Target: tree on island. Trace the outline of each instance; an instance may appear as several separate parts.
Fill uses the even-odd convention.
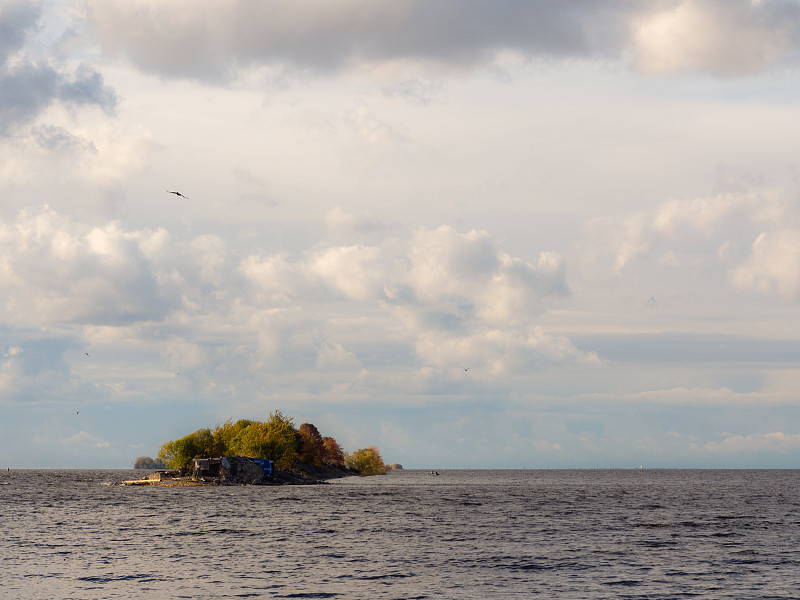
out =
[[[303,423],[298,430],[300,442],[300,453],[299,458],[302,462],[322,467],[323,461],[324,446],[323,439],[318,430],[313,424]]]
[[[303,423],[299,428],[295,428],[292,419],[283,415],[280,411],[274,411],[266,422],[253,421],[244,419],[234,422],[230,420],[211,428],[202,428],[179,439],[164,443],[159,450],[158,456],[161,461],[172,469],[189,468],[195,459],[238,455],[272,460],[278,469],[288,471],[298,461],[317,466],[354,467],[362,476],[386,473],[378,450],[373,446],[367,449],[358,450],[352,455],[346,455],[333,437],[323,437],[313,424]]]
[[[378,475],[387,473],[389,469],[384,463],[378,450],[374,445],[364,449],[360,449],[346,456],[346,465],[347,467],[357,470],[361,476]]]
[[[154,459],[150,457],[146,456],[142,456],[135,459],[133,467],[135,469],[165,469],[166,467],[163,461],[159,458]]]
[[[340,466],[345,466],[345,455],[343,451],[336,440],[331,437],[326,436],[322,438],[323,446],[323,463],[327,465]]]

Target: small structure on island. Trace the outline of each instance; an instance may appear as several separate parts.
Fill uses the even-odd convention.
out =
[[[192,474],[193,477],[219,477],[221,468],[221,458],[206,458],[204,459],[194,459]]]
[[[171,486],[261,485],[302,485],[327,483],[327,480],[358,475],[357,471],[341,465],[316,466],[296,461],[290,470],[281,470],[275,467],[272,460],[239,456],[195,459],[185,468],[177,470],[160,470],[138,479],[121,481],[119,485],[146,486],[150,485]]]

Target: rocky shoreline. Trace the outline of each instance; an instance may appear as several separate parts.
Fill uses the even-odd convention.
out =
[[[315,485],[326,484],[329,480],[360,475],[357,471],[343,466],[328,465],[318,466],[297,462],[287,471],[274,468],[268,474],[260,467],[245,457],[226,457],[226,467],[217,475],[199,475],[178,471],[160,470],[146,475],[139,479],[121,481],[117,485],[136,486],[203,486],[236,485]]]

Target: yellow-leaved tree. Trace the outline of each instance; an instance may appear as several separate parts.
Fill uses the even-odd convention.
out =
[[[359,472],[361,476],[379,475],[384,474],[389,470],[384,463],[379,451],[374,445],[370,447],[354,451],[353,453],[347,454],[345,460],[346,466]]]

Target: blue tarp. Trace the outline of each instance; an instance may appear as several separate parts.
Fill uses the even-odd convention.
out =
[[[248,460],[261,466],[264,471],[265,476],[270,477],[273,472],[273,463],[271,460],[265,459],[247,457],[247,461]]]

